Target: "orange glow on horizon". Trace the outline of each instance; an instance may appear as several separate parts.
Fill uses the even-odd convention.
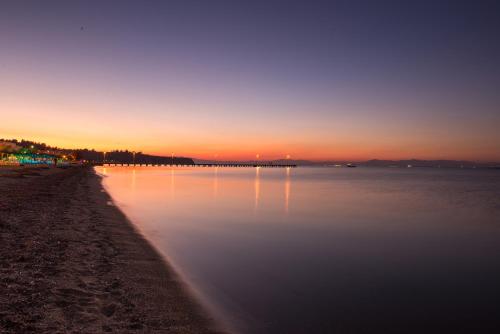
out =
[[[376,122],[368,118],[349,117],[349,106],[326,106],[330,109],[347,110],[343,118],[328,116],[318,119],[297,112],[296,117],[288,117],[286,121],[269,113],[263,123],[262,116],[255,116],[243,109],[232,122],[217,114],[217,106],[201,106],[184,101],[173,101],[165,107],[146,100],[129,101],[126,97],[108,100],[94,92],[70,92],[62,96],[56,95],[48,87],[24,85],[13,78],[12,86],[0,105],[1,110],[7,113],[9,122],[0,123],[0,137],[31,140],[67,149],[86,148],[101,151],[126,150],[170,157],[173,151],[175,155],[210,160],[273,160],[277,159],[359,161],[373,159],[444,159],[457,160],[500,161],[500,134],[495,127],[498,123],[497,116],[474,123],[457,123],[451,126],[446,118],[433,117],[414,120],[396,119],[391,114],[383,115],[379,109],[371,112],[378,117]],[[244,108],[271,108],[275,106],[248,105]],[[141,113],[142,109],[155,110],[154,115]],[[448,124],[444,133],[442,126],[437,124]],[[286,105],[282,108],[294,110],[292,106]]]
[[[485,147],[479,148],[472,153],[468,147],[452,147],[450,144],[436,147],[414,146],[404,149],[397,147],[390,147],[365,143],[359,144],[328,145],[324,144],[316,146],[312,143],[308,145],[296,145],[291,155],[282,153],[290,150],[290,146],[270,145],[253,143],[255,146],[238,145],[234,143],[222,145],[216,142],[216,150],[207,148],[200,144],[188,143],[184,144],[180,141],[171,145],[153,145],[146,142],[142,145],[136,142],[109,144],[104,140],[100,140],[93,142],[84,138],[54,138],[50,136],[15,136],[4,133],[0,136],[6,139],[30,140],[61,148],[74,149],[82,148],[93,149],[106,153],[113,150],[126,150],[148,154],[171,157],[175,151],[175,156],[179,156],[208,160],[259,160],[263,161],[283,159],[293,159],[301,160],[322,161],[332,160],[343,161],[363,161],[372,159],[391,160],[419,159],[426,160],[469,160],[489,162],[500,160],[500,153],[496,158],[491,156],[491,147]],[[254,151],[262,152],[256,155]],[[443,154],[444,150],[448,154]]]
[[[14,23],[8,20],[2,33],[12,42],[2,55],[2,80],[0,87],[0,138],[31,140],[66,149],[86,148],[101,151],[126,150],[167,157],[180,156],[209,160],[271,160],[280,159],[326,161],[360,161],[372,159],[440,159],[500,162],[500,118],[497,95],[489,81],[466,80],[469,74],[462,76],[454,68],[451,84],[430,89],[436,78],[429,73],[428,81],[422,81],[426,75],[399,76],[400,66],[389,69],[381,77],[367,73],[358,66],[347,66],[340,77],[324,67],[316,67],[314,62],[306,61],[298,54],[290,56],[302,70],[290,71],[280,56],[275,59],[278,66],[270,66],[274,53],[269,53],[263,64],[247,52],[225,52],[244,44],[226,45],[229,49],[219,50],[206,40],[197,46],[208,52],[185,57],[190,40],[175,39],[161,46],[149,31],[140,39],[145,49],[134,47],[128,29],[116,29],[125,22],[114,22],[107,33],[97,36],[85,31],[76,36],[62,25],[65,20],[53,21],[51,16],[43,16],[45,21],[24,22],[33,26]],[[333,65],[342,67],[339,59],[331,59]]]

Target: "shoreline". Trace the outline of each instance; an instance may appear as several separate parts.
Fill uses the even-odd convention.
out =
[[[15,177],[0,176],[0,232],[2,244],[0,251],[0,333],[145,333],[223,333],[197,301],[185,283],[174,270],[147,240],[140,234],[118,207],[108,204],[113,202],[101,183],[101,179],[91,167],[76,167],[65,170],[50,169],[31,170],[26,176],[18,172]]]

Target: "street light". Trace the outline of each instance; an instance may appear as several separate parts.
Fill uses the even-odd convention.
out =
[[[135,167],[135,160],[136,152],[135,151],[131,152],[133,153],[133,164]]]
[[[174,154],[172,151],[171,156],[171,164],[173,167],[174,161]]]
[[[103,164],[105,164],[106,159],[106,155],[107,153],[105,150],[103,153]]]

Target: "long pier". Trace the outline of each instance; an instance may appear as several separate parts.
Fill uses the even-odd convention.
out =
[[[260,163],[256,164],[250,163],[213,163],[191,164],[175,164],[147,163],[131,163],[109,162],[103,163],[95,163],[94,166],[109,166],[107,167],[119,166],[128,167],[126,166],[137,167],[200,167],[239,167],[254,168],[258,167],[267,168],[294,168],[298,166],[295,164],[280,164]]]

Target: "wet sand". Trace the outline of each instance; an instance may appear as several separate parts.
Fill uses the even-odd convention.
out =
[[[121,212],[111,204],[109,195],[102,188],[100,179],[91,168],[78,167],[65,170],[57,169],[38,169],[10,171],[4,168],[0,175],[0,333],[222,333],[215,329],[214,323],[194,300],[183,283],[164,260],[136,230]]]

